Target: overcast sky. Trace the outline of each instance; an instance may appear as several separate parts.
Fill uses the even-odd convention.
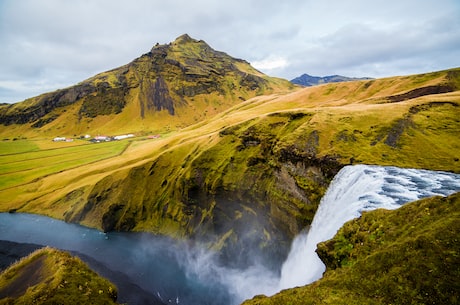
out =
[[[460,66],[460,0],[230,0],[0,0],[0,102],[15,102],[46,92],[74,84],[98,73],[126,64],[150,50],[155,43],[168,43],[186,32],[193,38],[204,40],[215,49],[246,60],[266,74],[291,79],[305,73],[318,76],[336,74],[359,77],[381,77],[421,73]]]

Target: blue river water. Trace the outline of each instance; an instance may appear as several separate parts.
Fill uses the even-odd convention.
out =
[[[271,295],[282,289],[307,284],[320,278],[324,270],[324,266],[315,253],[317,243],[331,238],[346,221],[359,216],[361,212],[380,208],[395,209],[408,202],[422,198],[437,195],[445,196],[460,191],[460,175],[442,172],[361,165],[344,167],[335,177],[322,200],[308,234],[300,234],[293,242],[291,251],[282,267],[281,274],[274,274],[272,270],[264,266],[256,265],[244,270],[234,269],[219,265],[215,254],[198,245],[175,241],[171,239],[144,233],[121,233],[117,232],[103,233],[97,230],[37,215],[17,213],[0,213],[0,240],[45,245],[76,253],[91,266],[103,271],[99,273],[116,283],[122,281],[119,291],[119,302],[131,304],[192,304],[235,305],[257,294]],[[145,292],[145,298],[138,297],[141,292]],[[140,289],[133,289],[134,285]]]
[[[209,282],[206,278],[200,279],[199,275],[189,271],[190,264],[194,263],[190,258],[195,250],[185,243],[180,243],[165,237],[161,237],[142,233],[124,233],[116,232],[104,233],[97,230],[61,221],[38,215],[17,213],[13,214],[5,213],[0,213],[0,240],[13,241],[19,243],[30,243],[49,246],[68,251],[74,251],[83,255],[83,261],[87,257],[91,257],[91,263],[95,261],[112,271],[116,277],[122,275],[153,296],[151,302],[170,304],[229,304],[233,303],[227,288],[217,282]],[[119,302],[136,299],[129,295],[131,291],[119,291]]]

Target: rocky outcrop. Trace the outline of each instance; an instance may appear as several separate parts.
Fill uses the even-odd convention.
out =
[[[72,104],[81,98],[93,93],[96,92],[96,88],[88,83],[83,84],[49,93],[27,100],[22,103],[5,105],[0,108],[0,121],[2,125],[20,124],[24,124],[36,121],[41,119],[57,108],[64,107]],[[36,125],[36,127],[42,127],[44,120],[41,124]]]
[[[147,109],[156,111],[167,110],[170,115],[175,115],[174,101],[171,96],[169,92],[168,87],[163,77],[159,76],[155,81],[147,90]]]
[[[418,105],[410,107],[407,113],[402,118],[398,119],[394,122],[389,130],[382,130],[377,136],[371,143],[371,147],[372,146],[376,145],[379,141],[383,140],[383,143],[393,148],[397,148],[401,147],[400,140],[402,136],[410,131],[410,129],[417,129],[417,127],[413,120],[414,115],[426,111],[433,109],[440,108],[447,106],[451,106],[455,108],[460,106],[455,102],[430,102],[422,105]]]
[[[451,92],[455,91],[455,89],[452,85],[446,84],[440,84],[438,85],[428,86],[414,89],[404,93],[396,95],[390,96],[388,98],[389,102],[395,103],[427,95],[439,94]]]

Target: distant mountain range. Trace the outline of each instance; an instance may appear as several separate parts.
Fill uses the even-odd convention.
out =
[[[291,80],[292,83],[304,86],[313,86],[327,83],[342,82],[361,80],[368,80],[373,79],[368,77],[357,78],[349,77],[338,75],[333,75],[321,77],[317,76],[313,76],[308,74],[304,74]]]

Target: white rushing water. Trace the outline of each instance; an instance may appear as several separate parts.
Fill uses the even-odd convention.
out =
[[[308,234],[301,234],[294,239],[289,255],[282,267],[279,289],[289,288],[308,284],[320,278],[325,270],[325,266],[315,252],[318,243],[332,238],[344,223],[354,218],[359,217],[361,212],[380,208],[389,209],[395,209],[408,202],[427,197],[438,195],[446,196],[460,190],[460,175],[451,173],[390,167],[356,165],[344,167],[333,180],[321,202],[314,218]]]
[[[435,195],[448,195],[460,190],[460,175],[450,173],[376,166],[357,165],[344,167],[333,180],[320,204],[308,234],[301,234],[294,239],[291,251],[282,268],[281,276],[263,264],[257,264],[245,269],[225,267],[220,264],[215,253],[197,244],[193,246],[188,243],[178,243],[168,238],[146,234],[113,232],[106,234],[99,231],[37,215],[0,213],[0,240],[46,245],[82,254],[97,266],[103,266],[108,278],[121,284],[119,291],[119,302],[131,304],[175,304],[193,305],[197,304],[228,305],[236,305],[258,294],[272,295],[282,289],[308,284],[320,278],[325,268],[315,252],[317,243],[330,239],[345,222],[359,216],[362,211],[380,208],[393,209],[400,207],[404,203]]]

